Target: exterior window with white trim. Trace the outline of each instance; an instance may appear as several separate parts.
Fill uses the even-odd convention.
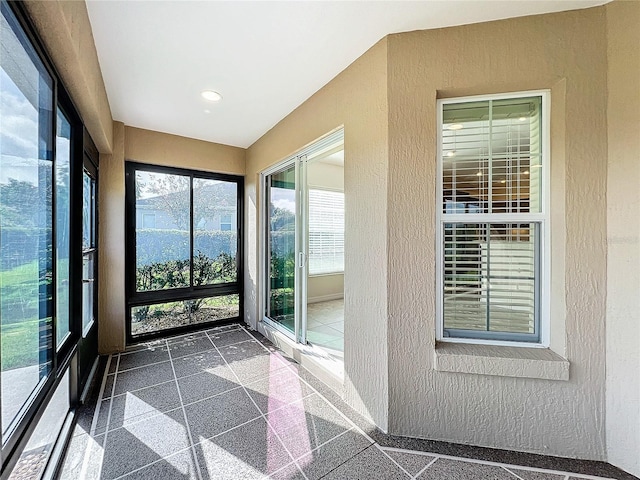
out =
[[[438,339],[484,343],[500,343],[525,342],[543,345],[546,341],[544,319],[548,318],[548,263],[544,255],[548,251],[547,186],[548,100],[548,92],[529,92],[520,94],[440,100],[438,241],[439,265]]]

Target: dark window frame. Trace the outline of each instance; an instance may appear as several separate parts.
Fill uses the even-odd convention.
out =
[[[98,153],[83,125],[83,121],[37,31],[24,4],[13,0],[1,0],[1,8],[14,16],[26,40],[33,49],[33,53],[52,79],[52,117],[51,128],[52,181],[55,181],[56,154],[57,112],[61,111],[71,125],[69,196],[70,201],[69,254],[69,324],[70,334],[58,346],[57,341],[57,292],[54,285],[51,293],[52,325],[51,332],[52,354],[50,371],[37,391],[32,394],[18,422],[5,442],[0,445],[0,474],[2,478],[10,474],[44,413],[62,378],[70,371],[70,396],[71,408],[56,441],[56,446],[47,462],[46,471],[57,472],[64,457],[59,455],[60,449],[58,445],[66,445],[71,438],[81,391],[85,387],[86,379],[79,378],[78,361],[78,343],[82,337],[79,306],[82,302],[82,256],[78,248],[81,243],[81,210],[73,208],[78,191],[81,187],[82,157],[88,143]],[[57,278],[56,247],[56,189],[52,187],[51,196],[51,232],[52,250],[51,257],[53,278]]]
[[[211,172],[192,169],[156,165],[127,160],[125,164],[125,266],[126,322],[126,343],[130,344],[196,330],[210,326],[243,321],[244,315],[244,195],[244,176]],[[237,243],[236,257],[237,271],[237,282],[206,285],[193,285],[193,263],[191,262],[190,287],[141,292],[136,292],[136,216],[135,175],[136,171],[185,176],[190,177],[190,258],[193,258],[193,182],[195,178],[232,182],[237,185],[236,221]],[[131,320],[132,307],[228,295],[239,295],[239,310],[238,317],[175,327],[137,335],[132,335]]]

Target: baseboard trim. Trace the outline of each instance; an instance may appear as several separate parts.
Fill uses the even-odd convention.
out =
[[[339,294],[332,294],[313,297],[308,297],[307,302],[309,304],[313,303],[317,303],[329,301],[343,299],[345,294],[341,293],[337,293]]]

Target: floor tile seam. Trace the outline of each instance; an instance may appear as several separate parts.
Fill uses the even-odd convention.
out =
[[[132,470],[110,480],[120,480],[140,471],[155,464],[165,461],[170,458],[186,452],[190,450],[194,449],[194,446],[190,446],[178,450],[168,455],[164,456],[142,466],[136,468],[136,469]]]
[[[267,412],[261,412],[265,415],[272,413],[278,412],[283,409],[291,406],[296,403],[300,402],[313,396],[317,394],[314,392],[312,392],[296,400],[286,403],[283,402],[283,405],[275,409],[271,410]]]
[[[308,331],[311,331],[312,333],[327,334],[327,335],[332,334],[335,332],[339,335],[343,335],[343,332],[341,332],[337,329],[331,326],[331,324],[323,324],[320,326],[327,328],[331,330],[330,332],[324,331],[317,331],[317,328],[314,332],[314,327],[308,328]]]
[[[146,363],[145,364],[121,370],[118,370],[111,374],[130,372],[130,371],[139,369],[151,366],[158,365],[163,363],[167,363],[171,360],[167,359],[162,361]]]
[[[146,389],[168,384],[175,381],[171,379],[165,381],[135,389],[126,391],[122,393],[115,395],[115,397],[125,395],[128,393],[133,393],[141,391]],[[203,374],[208,372],[204,371],[177,377],[179,380],[185,378],[193,377],[194,376]],[[127,372],[132,370],[127,370],[122,372],[117,372],[120,373]],[[105,400],[111,397],[107,397],[102,399]],[[184,358],[183,356],[178,358]],[[141,367],[135,367],[138,368],[143,368]],[[163,361],[159,363],[164,363]],[[110,376],[114,374],[109,374]]]
[[[185,424],[185,428],[187,433],[187,437],[190,447],[193,447],[194,443],[190,428],[178,380],[175,370],[171,353],[168,340],[165,340],[167,346],[169,351],[169,359],[178,395],[180,406]],[[190,453],[196,469],[197,477],[199,480],[203,479],[202,473],[200,468],[199,463],[195,449],[191,448]]]
[[[416,474],[416,475],[412,477],[414,480],[419,478],[419,476],[432,466],[438,459],[438,457],[434,457],[436,458],[432,458],[430,462],[417,473]]]
[[[241,343],[252,342],[261,343],[254,337],[250,335],[248,336],[250,337],[245,340],[240,340],[236,342],[225,344],[220,346],[216,345],[218,348],[236,345]],[[242,329],[239,329],[235,331],[239,331]]]
[[[134,354],[147,352],[164,351],[165,347],[158,347],[154,346],[152,347],[150,346],[145,348],[141,348],[137,350],[126,351],[126,350],[119,353],[121,355],[125,357]]]
[[[130,390],[127,390],[121,393],[104,398],[103,400],[107,400],[111,398],[124,396],[128,393],[135,393],[149,388],[153,388],[171,383],[173,382],[173,379],[161,382],[147,386]],[[115,381],[114,384],[115,386]]]
[[[502,465],[501,466],[502,470],[503,469],[514,477],[518,479],[519,480],[524,480],[523,478],[518,475],[507,468],[506,466]]]
[[[109,399],[109,407],[106,421],[106,425],[103,440],[102,455],[100,461],[98,472],[98,478],[102,478],[102,472],[104,464],[104,460],[106,452],[106,448],[108,447],[108,431],[111,419],[112,410],[113,402],[113,395],[115,392],[116,385],[118,373],[118,369],[120,361],[120,353],[118,356],[116,363],[116,370],[115,370],[113,383],[111,387],[112,389],[111,396]]]
[[[100,412],[100,408],[103,400],[104,400],[104,392],[108,376],[108,372],[111,362],[113,356],[109,354],[105,370],[105,374],[103,376],[97,402],[89,432],[90,436],[94,436]],[[112,387],[113,390],[113,384]]]
[[[236,373],[231,367],[228,363],[225,357],[224,357],[207,332],[205,332],[210,341],[214,347],[222,357],[228,367],[233,373],[242,387],[245,393],[250,400],[254,405],[256,409],[260,415],[267,425],[267,428],[271,430],[278,440],[291,460],[295,462],[295,459],[278,434],[272,427],[268,420],[256,403],[253,398],[248,392],[244,384]],[[300,469],[305,479],[308,480],[307,476],[302,471],[302,469]],[[268,477],[270,474],[267,474]]]
[[[374,444],[370,444],[347,459],[336,466],[326,473],[321,476],[319,480],[320,480],[326,477],[336,470],[344,465],[370,448],[374,446]]]
[[[398,462],[385,452],[380,446],[377,442],[374,444],[379,451],[390,460],[405,473],[408,477],[409,478],[413,478],[413,475],[412,475]]]
[[[85,478],[91,457],[89,453],[94,439],[100,412],[100,407],[103,399],[103,395],[106,385],[108,373],[113,356],[110,353],[102,380],[97,402],[87,440],[87,443],[84,449],[84,454],[82,460],[82,464],[80,472],[80,478]],[[100,460],[100,470],[101,468],[102,460],[104,457],[104,447],[102,450],[102,457]]]
[[[303,382],[316,393],[326,402],[341,416],[350,424],[361,434],[371,442],[369,443],[376,443],[373,439],[357,425],[347,416],[330,401],[320,392],[308,382],[300,376],[290,363],[279,359],[281,362],[285,363],[285,367],[291,371]],[[272,353],[265,345],[260,342],[258,342],[267,352]],[[245,327],[241,325],[240,327],[246,331]],[[300,368],[303,368],[300,364]]]
[[[175,407],[154,413],[150,413],[150,415],[127,423],[114,428],[106,428],[104,432],[97,434],[96,436],[104,435],[107,431],[112,432],[130,427],[137,425],[142,422],[154,419],[157,417],[178,411],[181,407],[180,405],[176,405]],[[131,417],[127,418],[123,418],[123,423],[125,420],[129,420],[136,417]],[[144,416],[144,414],[141,414],[140,417]]]
[[[494,462],[476,459],[429,452],[417,451],[392,447],[381,447],[384,449],[401,453],[418,454],[426,455],[436,457],[436,460],[442,458],[442,459],[455,460],[464,462],[505,468],[510,469],[529,471],[539,473],[555,474],[556,475],[573,477],[583,480],[616,480],[609,477],[603,477],[585,474],[576,473],[558,470],[524,466],[498,462]]]
[[[293,461],[271,473],[266,475],[265,479],[268,479],[277,474],[292,466],[294,466],[307,478],[301,470],[298,464],[294,461]]]
[[[371,437],[354,422],[345,414],[338,408],[320,392],[303,379],[299,377],[305,383],[323,400],[349,424],[359,433],[365,437],[370,443],[376,443]]]
[[[200,445],[201,445],[205,442],[213,440],[221,436],[234,431],[234,430],[238,429],[258,420],[264,418],[258,414],[257,416],[241,423],[235,426],[211,436],[203,439],[193,444],[194,447]]]
[[[299,462],[303,458],[313,453],[322,448],[328,444],[342,436],[347,434],[349,432],[354,431],[354,429],[350,428],[319,444],[315,447],[297,457],[293,457],[295,462]],[[373,444],[369,444],[365,449],[369,447],[369,446]]]
[[[531,472],[551,474],[568,477],[572,477],[584,480],[616,480],[609,477],[604,477],[586,474],[575,473],[562,470],[549,469],[519,465],[509,464],[497,462],[481,461],[476,461],[483,464],[501,466],[507,469],[529,471]]]

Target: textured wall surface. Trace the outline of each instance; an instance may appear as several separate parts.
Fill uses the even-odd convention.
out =
[[[389,431],[396,434],[563,456],[605,459],[604,393],[606,266],[606,33],[604,8],[593,9],[388,36],[389,74],[388,284],[389,334]],[[552,244],[565,237],[564,245],[553,247],[554,296],[564,296],[554,311],[550,322],[564,324],[564,329],[552,328],[552,349],[570,361],[570,381],[562,381],[434,371],[436,280],[435,259],[436,210],[437,98],[525,90],[552,89],[552,169],[563,168],[562,176],[553,175],[551,208],[566,212],[563,218],[556,218],[553,227],[565,231],[552,232]],[[564,275],[555,267],[564,263]]]
[[[378,43],[250,147],[247,154],[246,197],[247,246],[246,253],[247,266],[245,278],[246,298],[246,320],[254,327],[260,315],[257,297],[261,287],[259,273],[260,192],[258,186],[261,171],[292,154],[327,133],[343,125],[345,130],[345,166],[344,177],[346,210],[345,223],[345,397],[348,402],[385,430],[387,423],[387,264],[386,193],[387,185],[387,39]],[[366,238],[366,248],[362,248],[362,240]]]
[[[607,200],[608,204],[608,233],[607,358],[607,445],[609,462],[640,477],[640,98],[640,1],[616,1],[606,6],[608,29],[608,130],[609,162]]]
[[[94,142],[101,153],[112,153],[112,117],[99,63],[85,2],[57,1],[40,1],[28,0],[25,5],[50,55]]]
[[[169,166],[240,175],[245,174],[245,149],[168,134],[127,126],[125,143],[126,159],[133,161],[158,165]]]
[[[101,154],[98,184],[99,228],[98,235],[98,320],[98,334],[99,352],[103,354],[112,353],[123,350],[125,346],[125,283],[124,279],[125,261],[125,223],[124,219],[125,205],[125,174],[124,169],[125,147],[125,126],[120,122],[113,122],[113,149],[111,154]]]

